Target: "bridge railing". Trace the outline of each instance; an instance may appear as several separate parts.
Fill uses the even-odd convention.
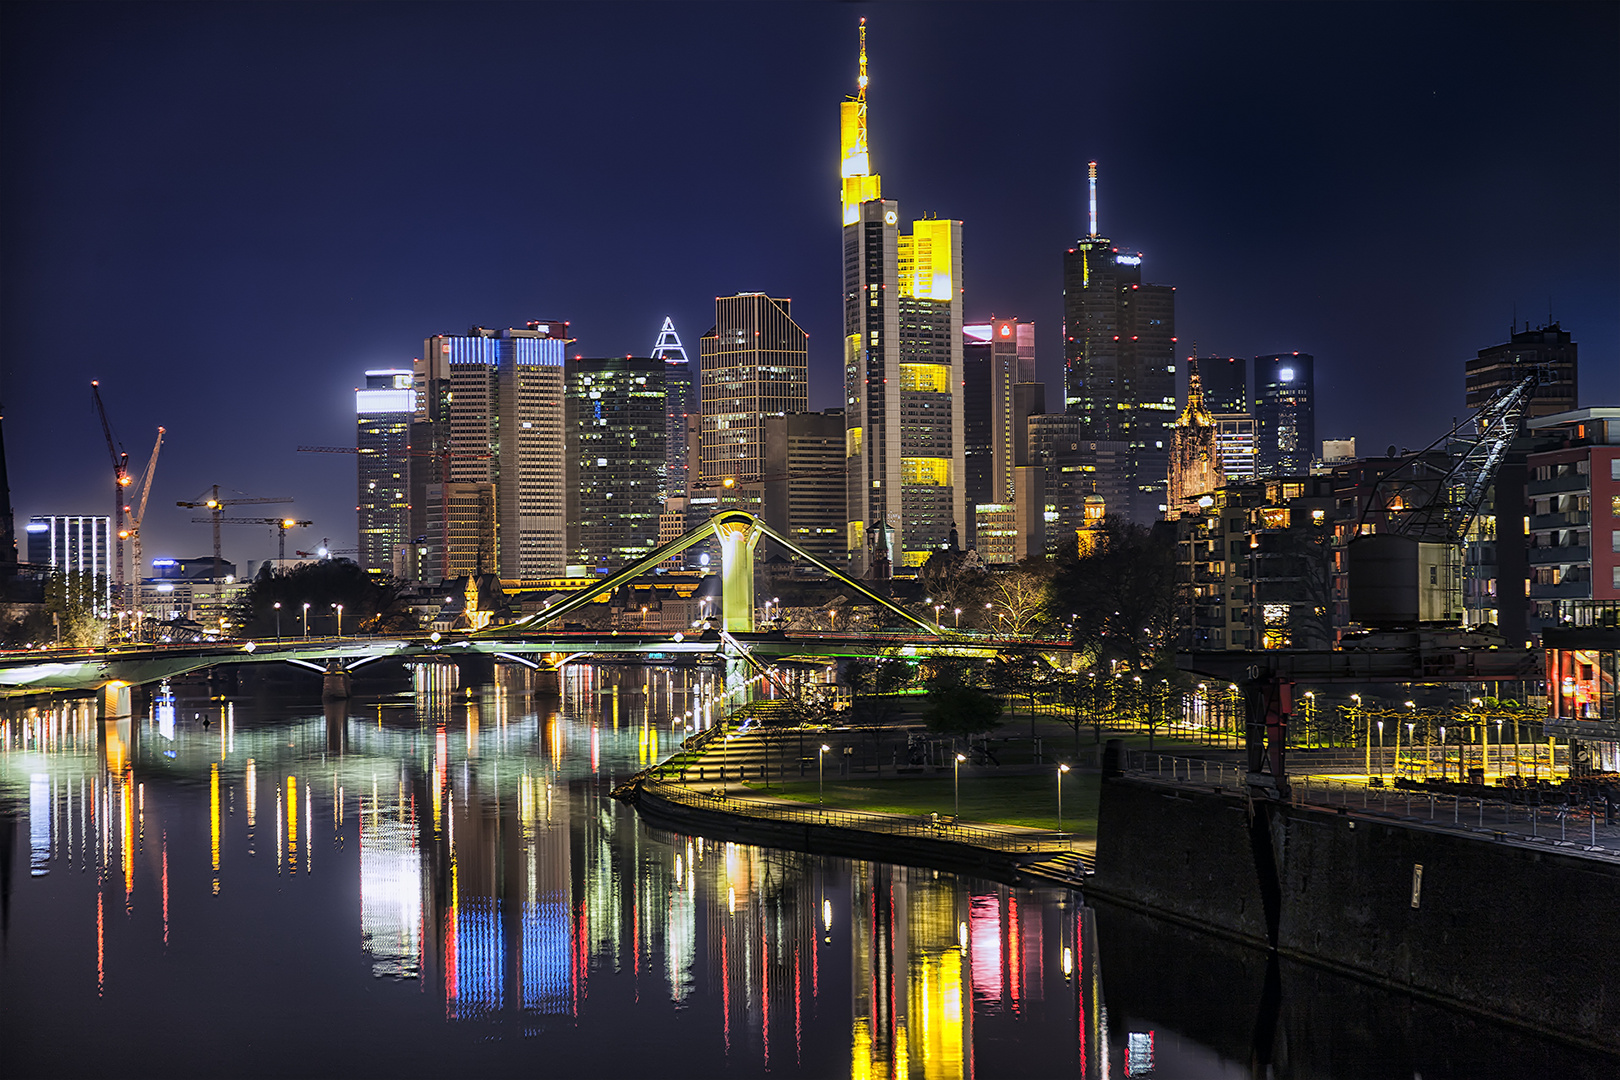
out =
[[[703,789],[695,789],[667,781],[649,785],[658,796],[672,802],[756,819],[788,822],[804,825],[825,825],[876,834],[948,841],[1009,853],[1054,853],[1072,850],[1077,839],[1076,834],[1041,831],[1011,831],[957,822],[938,815],[903,816],[830,809],[807,805],[799,807],[738,797]]]
[[[1602,798],[1590,797],[1578,802],[1530,803],[1470,795],[1371,785],[1367,783],[1312,776],[1289,777],[1289,799],[1295,806],[1309,806],[1387,816],[1405,821],[1485,835],[1501,840],[1530,841],[1620,859],[1620,808]],[[1161,780],[1239,791],[1247,790],[1247,771],[1243,765],[1127,749],[1124,771]]]

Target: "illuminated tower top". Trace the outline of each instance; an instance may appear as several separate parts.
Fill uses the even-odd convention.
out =
[[[864,18],[861,18],[859,32],[859,63],[856,95],[843,101],[840,108],[842,221],[846,226],[856,222],[860,203],[880,197],[880,177],[870,171],[866,101],[868,81]]]
[[[1097,162],[1092,160],[1089,164],[1088,176],[1089,196],[1089,236],[1098,237],[1097,206]]]

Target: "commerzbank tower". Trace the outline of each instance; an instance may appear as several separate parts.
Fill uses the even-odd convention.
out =
[[[864,20],[861,24],[857,93],[840,104],[844,295],[844,362],[849,560],[857,575],[881,579],[900,569],[920,566],[933,552],[956,545],[957,530],[967,524],[962,409],[961,221],[933,218],[911,221],[909,234],[901,231],[899,202],[881,197],[880,177],[871,171],[867,105],[868,72]]]

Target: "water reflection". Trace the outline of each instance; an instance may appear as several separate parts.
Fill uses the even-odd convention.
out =
[[[1244,950],[1185,941],[1146,921],[1106,915],[1107,978],[1095,916],[1067,891],[1015,889],[928,870],[824,858],[651,831],[605,791],[701,725],[719,687],[703,669],[570,668],[560,697],[535,696],[524,671],[472,692],[443,665],[412,672],[412,693],[360,701],[217,700],[196,684],[136,697],[136,716],[102,719],[93,700],[11,710],[0,724],[0,922],[6,1056],[24,1073],[96,1071],[111,1040],[126,1047],[121,1073],[262,1072],[308,1071],[414,1075],[434,1068],[561,1075],[768,1073],[934,1078],[1043,1073],[1084,1076],[1359,1075],[1354,1069],[1315,1069],[1323,1044],[1310,1003],[1344,991],[1310,984],[1262,1032],[1264,965]],[[61,1022],[100,1000],[96,1039],[77,1038]],[[210,1019],[186,1039],[153,1039],[181,1016]],[[240,1055],[239,1046],[261,1045],[271,1016],[280,1056]],[[1408,1054],[1427,1076],[1448,1074],[1420,1051]],[[1473,1026],[1470,1041],[1523,1049]],[[1582,1076],[1578,1058],[1549,1061]]]

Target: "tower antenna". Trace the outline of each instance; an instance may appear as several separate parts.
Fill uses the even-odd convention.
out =
[[[859,25],[859,67],[857,83],[858,88],[857,101],[865,104],[865,95],[868,84],[865,20],[862,16]]]
[[[1097,211],[1097,161],[1090,161],[1088,170],[1089,176],[1088,180],[1089,190],[1089,236],[1094,237],[1098,236]]]

